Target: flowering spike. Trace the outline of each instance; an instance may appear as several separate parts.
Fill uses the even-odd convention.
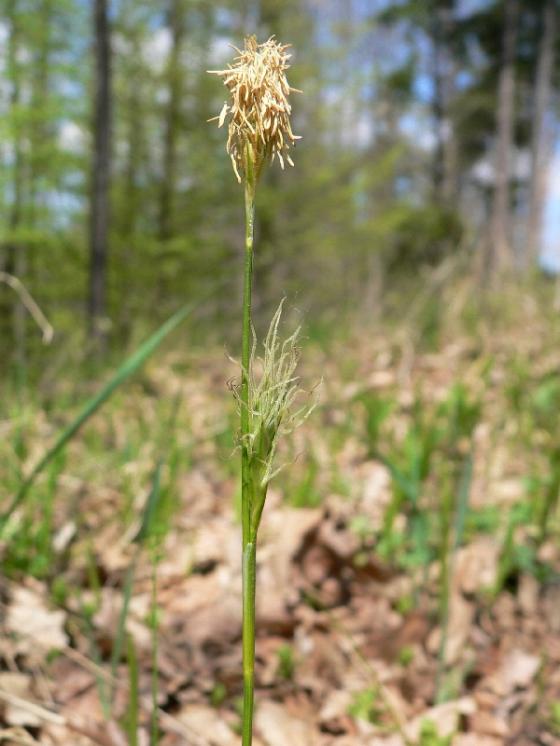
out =
[[[221,127],[229,115],[228,138],[226,148],[231,158],[236,176],[240,182],[247,179],[249,171],[258,177],[266,159],[270,156],[272,162],[276,154],[283,169],[284,159],[293,164],[286,151],[300,137],[293,134],[290,122],[291,109],[289,92],[301,92],[289,86],[285,73],[289,66],[290,55],[286,51],[290,45],[282,45],[272,37],[262,44],[258,44],[255,35],[245,38],[244,50],[238,52],[233,65],[228,65],[228,69],[208,72],[220,76],[231,94],[231,102],[225,103],[219,115],[214,118]],[[248,168],[247,158],[252,160],[252,168]]]

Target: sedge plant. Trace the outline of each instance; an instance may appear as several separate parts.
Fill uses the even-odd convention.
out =
[[[251,304],[253,272],[255,202],[258,182],[267,162],[278,161],[283,170],[285,164],[294,165],[289,152],[298,137],[293,134],[290,121],[291,109],[289,99],[292,89],[285,75],[289,65],[288,45],[282,45],[272,37],[260,45],[254,36],[249,36],[228,69],[210,72],[220,77],[230,94],[216,119],[220,127],[228,120],[228,135],[226,149],[231,159],[235,176],[244,190],[245,208],[245,234],[241,366],[241,383],[235,391],[239,407],[240,421],[242,542],[242,612],[243,693],[242,746],[249,746],[252,742],[254,695],[256,562],[257,534],[269,484],[275,473],[274,458],[279,435],[294,428],[309,412],[308,406],[294,413],[292,405],[299,393],[295,371],[298,359],[297,341],[298,331],[282,342],[279,331],[282,303],[275,314],[264,342],[263,358],[257,359]]]

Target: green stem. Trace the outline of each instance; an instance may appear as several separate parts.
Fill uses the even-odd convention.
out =
[[[249,375],[251,347],[251,308],[253,257],[254,192],[247,184],[245,190],[245,213],[246,223],[244,265],[243,309],[242,332],[242,346],[241,413],[242,471],[242,506],[243,548],[250,540],[251,492],[250,470],[248,444],[249,426]]]
[[[243,661],[243,711],[242,742],[243,746],[251,746],[254,696],[255,619],[256,538],[256,528],[253,536],[251,526],[252,504],[252,487],[250,470],[248,440],[250,428],[249,397],[249,383],[251,344],[251,302],[253,259],[254,193],[253,181],[248,179],[245,186],[245,213],[246,223],[243,304],[242,341],[241,415],[242,489],[242,508],[243,608],[242,637]]]
[[[243,556],[243,624],[243,708],[242,741],[243,746],[251,746],[254,697],[254,672],[255,650],[255,608],[256,574],[256,542],[250,542],[244,547]]]
[[[150,720],[150,746],[157,746],[159,742],[158,701],[159,686],[158,673],[158,617],[157,594],[157,575],[158,557],[154,549],[152,556],[152,578],[150,619],[152,652],[151,650],[152,660],[151,687],[152,710]]]

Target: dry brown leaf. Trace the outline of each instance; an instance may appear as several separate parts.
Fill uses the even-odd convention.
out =
[[[466,594],[475,594],[485,588],[493,587],[495,583],[500,545],[491,537],[480,537],[459,551],[455,562],[453,580],[454,587]]]
[[[477,734],[483,734],[495,738],[505,739],[509,732],[508,724],[502,719],[487,711],[481,711],[474,714],[469,720],[472,730]]]
[[[528,653],[520,649],[513,649],[504,656],[498,669],[490,679],[489,685],[498,695],[504,696],[510,693],[517,688],[526,688],[530,685],[538,670],[541,664],[541,660],[538,656]]]
[[[23,728],[19,727],[12,727],[14,728],[0,729],[0,743],[4,746],[32,746],[39,743]]]
[[[25,653],[35,652],[39,649],[44,652],[54,649],[64,648],[69,642],[68,637],[64,630],[67,615],[63,611],[49,609],[43,598],[36,592],[24,587],[16,587],[13,591],[6,617],[6,630],[15,635],[17,640],[16,645],[18,652]]]
[[[257,710],[255,724],[266,746],[319,746],[318,734],[310,723],[292,715],[280,704],[268,701],[261,703]]]
[[[31,677],[25,674],[14,672],[2,672],[0,675],[0,689],[9,694],[25,700],[32,699],[31,694]],[[7,702],[4,706],[4,712],[3,719],[7,725],[14,726],[39,726],[42,722],[38,715],[32,711],[11,702]]]
[[[176,715],[176,719],[188,728],[187,729],[209,746],[239,746],[240,740],[226,724],[220,716],[218,711],[205,705],[192,704],[183,707],[180,712]]]
[[[344,721],[348,715],[348,712],[353,700],[352,693],[346,689],[340,689],[329,693],[320,710],[319,715],[319,722],[322,724],[332,723],[334,721]]]
[[[490,736],[485,735],[478,733],[472,733],[470,734],[458,734],[453,741],[453,746],[503,746],[503,740]]]
[[[450,599],[448,631],[446,650],[446,664],[452,664],[457,662],[465,651],[465,646],[468,641],[475,614],[475,608],[474,604],[468,602],[461,594],[455,593]],[[441,629],[437,628],[432,634],[429,639],[428,645],[429,649],[432,653],[436,654],[439,649],[441,634]]]

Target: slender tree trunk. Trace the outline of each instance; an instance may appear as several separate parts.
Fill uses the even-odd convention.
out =
[[[135,80],[130,92],[128,103],[128,150],[125,171],[125,183],[126,203],[123,225],[123,233],[126,238],[132,237],[136,233],[138,212],[140,205],[140,195],[138,183],[138,165],[139,167],[142,141],[142,109],[140,97],[137,88],[139,81]]]
[[[52,132],[49,126],[48,117],[46,110],[49,88],[50,34],[52,18],[53,0],[41,0],[38,12],[40,19],[40,27],[34,40],[35,49],[32,82],[32,103],[33,111],[32,126],[30,134],[30,192],[29,196],[30,208],[29,221],[35,228],[39,209],[39,201],[44,190],[40,182],[47,176],[49,161],[48,149],[52,138]]]
[[[122,211],[121,232],[124,241],[121,247],[121,261],[125,267],[130,265],[134,260],[135,244],[138,233],[138,219],[141,213],[141,193],[139,185],[139,171],[142,160],[143,131],[143,119],[141,85],[141,73],[133,64],[130,73],[130,84],[127,105],[127,131],[128,149],[125,170],[125,203]],[[119,336],[126,340],[130,337],[134,315],[133,310],[135,301],[132,294],[126,292],[127,279],[125,275],[121,280],[121,300],[118,311],[119,315]],[[132,53],[134,59],[140,59],[141,51],[141,41],[135,36],[133,40]]]
[[[172,42],[168,64],[168,74],[169,96],[165,120],[163,170],[160,197],[159,230],[160,238],[164,240],[173,236],[174,209],[177,175],[177,144],[180,125],[181,99],[183,79],[180,60],[185,30],[182,0],[169,0],[168,19],[168,27],[171,33]]]
[[[490,240],[488,248],[487,271],[492,274],[513,268],[513,251],[511,243],[511,220],[510,197],[511,166],[513,146],[514,125],[515,65],[518,19],[519,13],[519,0],[504,0],[503,50],[499,73],[497,109],[495,180],[490,229]]]
[[[7,272],[16,275],[20,281],[25,282],[26,266],[25,247],[21,245],[14,235],[21,226],[23,206],[24,173],[23,133],[21,127],[16,127],[13,144],[14,151],[13,174],[13,199],[8,218],[9,228],[12,235],[5,252],[4,265]],[[18,54],[21,30],[18,21],[19,8],[17,0],[10,0],[8,11],[9,27],[8,52],[8,68],[11,85],[10,104],[12,110],[17,110],[21,103],[21,75]],[[18,299],[7,303],[8,314],[11,308],[11,323],[16,355],[16,361],[21,370],[25,363],[25,332],[26,310]]]
[[[537,264],[542,246],[542,218],[543,206],[546,194],[547,160],[551,139],[550,132],[546,125],[546,115],[550,100],[554,54],[554,46],[557,22],[556,0],[546,0],[542,16],[542,25],[538,55],[535,85],[533,122],[531,152],[532,160],[529,209],[528,221],[527,251],[526,264]]]
[[[452,125],[451,104],[455,90],[455,63],[453,52],[452,36],[454,20],[454,0],[437,0],[432,9],[431,34],[433,47],[432,70],[434,93],[432,104],[436,142],[432,167],[433,190],[434,198],[438,203],[450,205],[457,199],[457,161],[456,144]]]
[[[442,187],[442,195],[445,203],[452,207],[456,207],[459,195],[459,177],[458,173],[459,163],[458,145],[453,110],[453,101],[456,94],[456,77],[458,68],[456,54],[456,44],[454,40],[455,26],[455,2],[452,0],[446,3],[442,11],[442,26],[445,43],[445,64],[442,79],[443,98],[445,103],[445,136],[443,153],[444,165],[444,175]]]
[[[436,7],[432,8],[431,34],[433,47],[432,64],[432,76],[434,90],[432,104],[436,142],[432,164],[432,184],[434,200],[440,200],[442,196],[442,189],[444,181],[444,174],[445,120],[445,106],[443,98],[443,78],[442,73],[444,52],[443,47],[441,16],[440,9],[437,2]]]
[[[107,312],[107,274],[108,240],[110,217],[110,194],[111,120],[111,33],[109,15],[109,0],[95,0],[94,8],[95,60],[95,84],[93,128],[92,179],[91,195],[90,236],[89,319],[90,333],[94,342],[103,345],[106,335],[105,320]]]

